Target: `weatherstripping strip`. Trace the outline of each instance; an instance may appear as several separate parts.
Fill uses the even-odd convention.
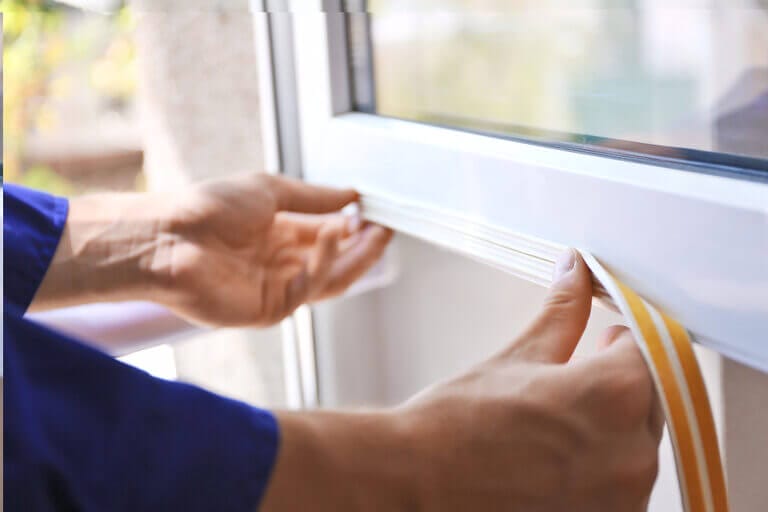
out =
[[[714,510],[728,510],[727,492],[721,457],[718,449],[716,431],[702,376],[694,355],[689,335],[680,324],[664,315],[663,319],[667,329],[675,343],[676,353],[680,360],[693,403],[697,405],[695,412],[697,425],[702,439],[709,440],[703,446],[708,472],[706,482],[711,488],[714,501]]]
[[[674,449],[683,504],[687,512],[728,512],[728,504],[724,473],[710,405],[706,394],[703,380],[687,332],[676,322],[642,299],[637,294],[615,278],[590,254],[583,250],[582,255],[595,276],[605,287],[617,308],[623,313],[651,371],[666,417]]]
[[[706,461],[705,451],[701,436],[701,430],[698,424],[698,416],[695,411],[696,407],[694,403],[688,386],[681,386],[680,393],[684,410],[690,430],[690,437],[693,449],[693,456],[697,461],[695,466],[697,479],[702,489],[710,489],[708,465]],[[676,345],[681,340],[673,339],[667,327],[664,317],[654,308],[643,300],[643,305],[648,312],[652,320],[660,341],[667,355],[676,385],[687,384],[688,380],[676,352]],[[710,492],[702,491],[702,496],[705,511],[714,511],[713,499]]]

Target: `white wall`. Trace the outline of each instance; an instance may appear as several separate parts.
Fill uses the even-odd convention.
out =
[[[324,406],[378,405],[398,403],[427,385],[461,371],[503,346],[534,316],[546,293],[545,289],[415,239],[398,235],[396,242],[400,277],[384,289],[319,305],[314,308],[321,398]],[[721,357],[698,346],[698,353],[713,405],[726,450],[733,512],[768,511],[768,477],[764,468],[768,462],[768,376],[729,361],[721,365]],[[666,438],[661,447],[661,469],[649,510],[661,512],[681,510],[671,448]],[[598,333],[607,326],[622,321],[617,314],[596,307],[579,350],[588,353]],[[721,388],[721,374],[725,384]]]
[[[768,375],[762,373],[729,360],[724,359],[722,368],[723,380],[723,404],[725,416],[724,436],[731,502],[733,512],[764,512],[768,510]],[[768,343],[768,332],[765,341]]]

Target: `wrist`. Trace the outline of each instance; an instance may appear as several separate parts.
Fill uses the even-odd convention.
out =
[[[174,242],[169,230],[171,223],[167,201],[148,194],[96,194],[71,200],[66,226],[51,264],[33,302],[33,309],[45,309],[91,302],[137,300],[158,300],[167,287],[167,269],[171,262],[168,247]]]
[[[280,425],[281,439],[279,454],[262,507],[263,511],[274,512],[308,509],[319,511],[343,510],[378,511],[418,510],[415,488],[418,478],[414,470],[415,466],[407,429],[399,414],[386,412],[356,413],[324,412],[282,412],[277,414]]]

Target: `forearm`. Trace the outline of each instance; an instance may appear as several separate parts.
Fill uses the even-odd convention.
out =
[[[174,242],[170,232],[170,208],[168,201],[148,194],[99,194],[72,199],[66,225],[52,262],[29,309],[35,311],[99,301],[157,300],[163,289],[163,275],[168,271],[170,248]]]
[[[413,453],[403,418],[395,414],[382,412],[368,413],[314,412],[305,413],[278,412],[277,416],[280,424],[281,437],[278,458],[261,510],[265,512],[277,512],[298,510],[333,511],[384,511],[415,510],[418,494],[414,486],[421,481],[415,463],[419,460]]]

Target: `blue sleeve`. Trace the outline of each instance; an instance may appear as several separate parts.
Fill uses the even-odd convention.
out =
[[[193,386],[154,378],[96,350],[13,314],[13,307],[7,308],[4,314],[5,361],[4,438],[5,503],[7,510],[42,511],[64,510],[93,511],[232,511],[253,512],[259,505],[272,470],[278,446],[278,426],[272,413],[211,394]]]
[[[68,201],[64,198],[57,197],[15,185],[3,184],[3,217],[4,301],[14,305],[18,310],[25,311],[29,306],[52,260],[65,225],[68,211]]]

